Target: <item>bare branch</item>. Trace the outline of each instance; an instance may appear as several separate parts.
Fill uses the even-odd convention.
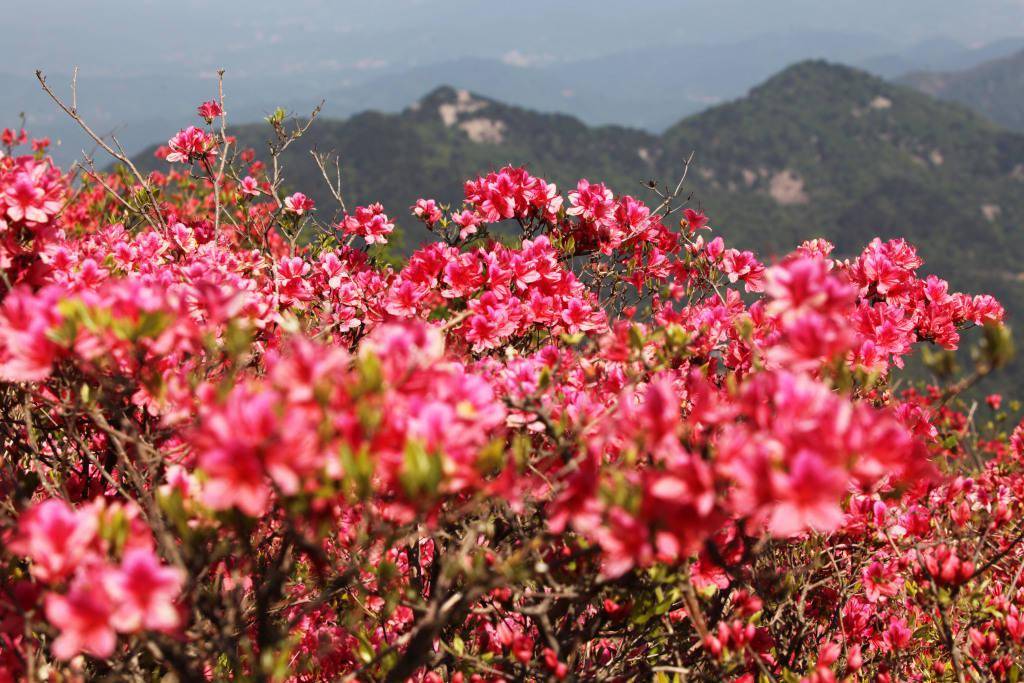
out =
[[[68,106],[47,84],[45,76],[41,70],[36,70],[36,77],[45,93],[68,115],[105,151],[112,157],[126,166],[131,172],[145,193],[154,211],[155,218],[162,227],[166,227],[158,202],[150,186],[115,138],[114,142],[118,149],[113,148],[97,134],[91,128],[77,112],[77,68],[76,68],[72,86],[72,106]]]

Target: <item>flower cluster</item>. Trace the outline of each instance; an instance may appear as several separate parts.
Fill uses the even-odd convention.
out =
[[[20,519],[18,536],[9,549],[26,557],[31,576],[47,589],[42,596],[46,619],[61,632],[51,645],[56,658],[67,660],[82,652],[101,658],[108,658],[114,655],[118,633],[135,634],[145,631],[172,632],[180,626],[181,616],[175,603],[184,582],[183,571],[163,565],[155,553],[152,535],[133,505],[117,503],[106,505],[102,499],[73,511],[63,500],[50,498],[27,510]],[[110,561],[113,554],[121,556],[117,562]]]
[[[35,242],[49,239],[55,231],[54,218],[61,211],[67,187],[60,171],[45,159],[39,159],[31,155],[0,155],[0,268],[11,269],[15,261],[30,257]]]
[[[364,238],[367,244],[386,244],[388,235],[394,230],[395,226],[385,214],[383,206],[377,202],[367,207],[358,207],[353,215],[346,215],[338,226],[339,229],[350,235]]]
[[[183,129],[169,139],[168,144],[169,152],[163,157],[169,162],[192,163],[199,160],[209,160],[216,155],[216,143],[212,135],[194,125]]]
[[[483,220],[490,223],[512,218],[525,219],[537,216],[546,219],[554,219],[563,202],[554,185],[531,175],[523,168],[506,167],[501,170],[465,183],[465,199],[478,213]]]

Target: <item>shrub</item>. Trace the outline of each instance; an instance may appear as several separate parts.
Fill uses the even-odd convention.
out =
[[[300,134],[275,113],[270,159],[234,149],[218,101],[199,107],[205,127],[189,127],[169,140],[167,173],[85,171],[76,183],[51,164],[40,141],[33,153],[19,153],[28,136],[7,131],[0,166],[0,403],[0,504],[0,680],[50,678],[452,681],[515,680],[1017,680],[1024,637],[1024,591],[1020,586],[1024,436],[1008,437],[999,396],[980,409],[958,397],[978,379],[1004,364],[1012,350],[1000,305],[989,296],[951,293],[904,241],[873,241],[855,258],[836,260],[827,241],[808,241],[771,265],[727,246],[704,214],[681,201],[682,186],[655,188],[657,207],[584,180],[566,196],[524,168],[504,168],[466,182],[463,207],[422,200],[409,210],[436,237],[404,259],[384,251],[396,221],[379,205],[349,209],[318,156],[338,205],[334,217],[301,192],[285,193],[275,152]],[[943,378],[967,329],[981,329],[970,374],[917,389],[902,366],[918,347],[930,348],[928,364]],[[497,224],[514,226],[512,240],[492,236]]]

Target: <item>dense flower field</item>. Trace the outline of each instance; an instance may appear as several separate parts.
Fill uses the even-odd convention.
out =
[[[302,132],[274,114],[271,157],[260,161],[225,133],[220,102],[211,102],[159,152],[170,164],[166,173],[76,171],[74,179],[47,160],[47,142],[5,130],[0,161],[0,442],[0,680],[346,680],[1016,681],[1024,654],[1024,432],[1014,432],[998,395],[979,406],[959,396],[1012,353],[1001,305],[990,296],[955,293],[925,269],[912,244],[875,240],[858,255],[838,260],[825,240],[809,241],[771,262],[725,244],[706,215],[683,202],[682,185],[651,186],[651,205],[583,179],[566,194],[524,168],[504,168],[467,181],[461,207],[422,199],[406,213],[377,204],[351,208],[323,164],[337,207],[285,190],[275,151]],[[436,237],[398,264],[384,251],[395,225],[420,221]],[[941,386],[917,386],[902,368],[923,350]],[[952,349],[973,344],[973,368],[956,377]]]

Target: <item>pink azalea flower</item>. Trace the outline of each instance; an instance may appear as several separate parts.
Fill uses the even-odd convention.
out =
[[[388,235],[394,230],[395,226],[384,213],[384,207],[377,202],[366,207],[358,207],[353,214],[345,216],[337,227],[348,234],[362,236],[368,244],[386,244]]]
[[[691,234],[695,233],[706,226],[708,222],[708,218],[702,211],[699,212],[687,207],[684,211],[684,217],[688,230]]]
[[[883,641],[890,651],[896,651],[905,649],[910,645],[912,638],[912,633],[904,619],[900,618],[893,618],[883,633]]]
[[[20,286],[8,293],[0,306],[0,378],[10,381],[41,381],[49,376],[60,349],[50,338],[50,331],[60,323],[61,318],[56,308],[60,295],[59,291],[52,288],[33,294],[27,288]]]
[[[242,194],[250,196],[256,196],[261,194],[258,182],[253,176],[246,176],[242,181],[240,186]]]
[[[217,154],[215,141],[210,134],[194,126],[190,126],[174,135],[168,142],[168,146],[171,151],[166,157],[167,162],[191,163],[201,159],[208,160]]]
[[[98,527],[96,516],[89,510],[75,511],[64,501],[57,499],[48,499],[35,506],[22,516],[19,526],[19,537],[11,546],[12,550],[28,557],[32,562],[31,573],[43,582],[57,582],[72,574],[86,559],[93,550],[92,546],[97,537]]]
[[[224,113],[223,109],[217,101],[210,100],[202,103],[197,109],[199,116],[201,117],[209,124],[216,118],[223,115]]]
[[[46,162],[40,162],[26,155],[15,160],[6,184],[0,195],[0,220],[5,216],[12,222],[23,222],[30,227],[48,223],[61,210],[64,193],[59,172]]]
[[[126,633],[141,630],[169,631],[179,627],[181,620],[174,603],[180,592],[184,578],[177,568],[163,566],[153,552],[148,549],[137,548],[126,552],[120,566],[109,570],[104,575],[104,587],[116,606],[110,621],[118,630]]]
[[[902,579],[898,578],[896,568],[891,565],[884,565],[876,560],[863,570],[861,578],[866,597],[870,602],[875,603],[897,595],[902,584]]]
[[[614,200],[612,192],[602,183],[592,184],[585,180],[580,180],[576,189],[569,193],[570,208],[566,210],[566,214],[580,217],[584,220],[599,223],[604,223],[612,218],[614,211]]]
[[[846,479],[841,471],[827,464],[819,455],[809,451],[800,451],[793,460],[788,474],[777,473],[774,477],[773,485],[780,500],[774,507],[769,520],[769,530],[778,537],[788,537],[810,529],[821,532],[833,531],[845,519],[838,502],[845,488]]]
[[[740,280],[744,281],[747,292],[762,292],[764,287],[763,283],[765,270],[764,266],[757,261],[753,253],[749,251],[741,252],[735,249],[727,249],[724,254],[722,260],[722,270],[727,275],[730,282],[734,283]]]
[[[297,192],[285,198],[284,203],[285,211],[301,216],[305,213],[313,210],[314,206],[313,200],[301,192]]]
[[[453,222],[460,227],[459,237],[463,240],[472,235],[477,233],[479,225],[483,222],[476,214],[470,211],[465,210],[451,218]]]
[[[435,200],[431,199],[421,199],[417,200],[415,205],[411,208],[414,215],[425,223],[428,228],[432,228],[442,217],[442,213]]]
[[[52,652],[58,659],[68,660],[81,652],[103,659],[110,657],[114,652],[116,644],[116,633],[111,621],[116,606],[105,589],[99,575],[103,568],[96,567],[77,576],[65,596],[50,592],[45,599],[45,612],[47,620],[59,630],[60,634],[52,644]]]

